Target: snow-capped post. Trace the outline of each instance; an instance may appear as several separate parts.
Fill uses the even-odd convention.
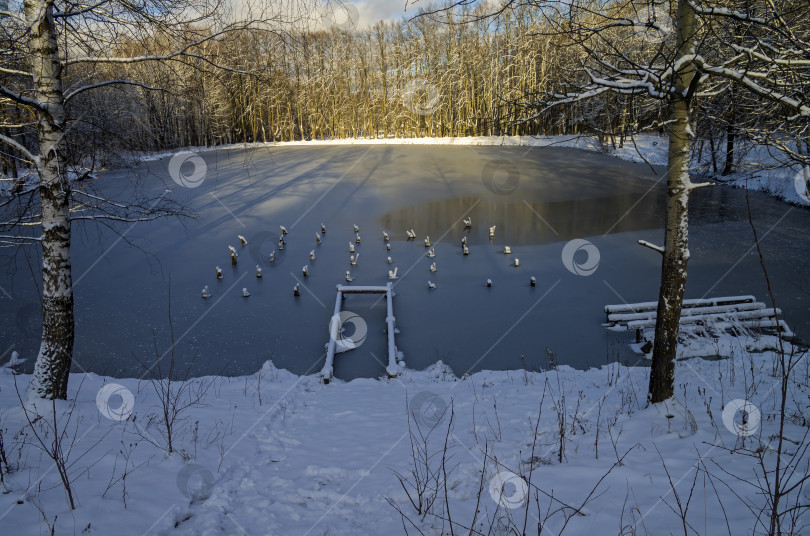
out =
[[[387,314],[386,318],[387,328],[388,356],[388,363],[386,371],[390,379],[396,377],[401,373],[402,368],[397,361],[398,355],[395,343],[395,318],[393,314],[393,285],[390,281],[387,285],[386,299],[387,301]]]
[[[324,366],[321,371],[322,380],[324,384],[328,384],[333,374],[333,365],[337,338],[339,334],[340,326],[339,322],[330,320],[330,337],[327,346],[327,352]],[[341,286],[338,284],[336,302],[332,319],[339,317],[340,312],[342,305],[342,297]]]

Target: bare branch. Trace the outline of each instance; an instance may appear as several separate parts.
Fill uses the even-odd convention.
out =
[[[131,85],[141,87],[148,90],[160,91],[164,91],[164,89],[147,85],[136,81],[120,79],[118,80],[111,80],[88,85],[84,86],[72,91],[65,95],[65,103],[69,102],[75,96],[85,91],[111,85]]]
[[[8,145],[13,147],[22,153],[34,164],[38,164],[39,158],[35,156],[25,147],[15,140],[5,135],[0,134],[0,142],[6,143]]]
[[[656,245],[644,240],[637,240],[638,244],[658,252],[659,253],[663,255],[665,251],[664,247]]]

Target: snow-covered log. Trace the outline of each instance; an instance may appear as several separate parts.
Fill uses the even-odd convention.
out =
[[[790,338],[795,336],[781,316],[782,312],[779,308],[767,308],[765,303],[756,301],[755,296],[731,296],[705,299],[684,300],[679,323],[680,331],[692,334],[699,332],[704,333],[708,332],[717,334],[742,328],[775,330],[781,337]],[[656,325],[657,312],[652,301],[643,303],[610,305],[605,307],[608,328],[635,330],[637,344],[649,335],[649,329]]]

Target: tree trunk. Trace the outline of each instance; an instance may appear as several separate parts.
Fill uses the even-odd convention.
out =
[[[649,402],[657,403],[672,397],[674,393],[674,370],[682,302],[687,278],[687,263],[689,258],[688,239],[688,203],[691,184],[689,176],[690,154],[691,85],[694,77],[694,65],[687,62],[675,76],[675,95],[672,102],[671,123],[669,142],[669,167],[667,175],[667,203],[665,237],[665,245],[658,305],[649,389]],[[678,7],[677,28],[679,35],[678,59],[692,53],[697,18],[687,2],[681,0]]]
[[[35,99],[46,109],[37,111],[40,156],[37,165],[40,181],[39,191],[42,207],[42,299],[43,333],[33,375],[28,388],[29,394],[41,398],[66,398],[68,377],[72,359],[74,336],[73,298],[70,252],[70,219],[69,214],[70,188],[65,165],[66,144],[64,136],[65,114],[60,65],[52,3],[44,0],[27,0],[24,5],[26,19],[30,28],[30,63],[35,91]]]
[[[722,172],[722,176],[728,175],[734,172],[734,166],[735,156],[734,152],[735,146],[735,129],[733,123],[733,117],[727,126],[727,139],[725,161],[724,168]]]

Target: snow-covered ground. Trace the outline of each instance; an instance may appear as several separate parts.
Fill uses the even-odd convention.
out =
[[[197,147],[186,149],[195,152],[225,149],[238,149],[274,146],[359,145],[391,144],[396,145],[481,145],[496,146],[569,147],[604,153],[623,159],[636,162],[646,162],[653,165],[667,166],[667,138],[659,135],[643,134],[626,140],[624,146],[614,148],[609,144],[600,144],[596,137],[580,135],[560,136],[499,136],[420,138],[383,138],[377,139],[357,138],[266,143],[236,144],[216,147]],[[804,170],[794,164],[790,165],[786,158],[775,150],[765,147],[739,148],[745,154],[738,165],[736,172],[724,177],[717,177],[718,182],[724,182],[737,187],[763,191],[793,204],[810,207],[810,193],[807,186],[810,182],[810,169]],[[177,151],[143,154],[141,160],[155,160],[173,155]],[[698,165],[696,155],[694,169],[702,174],[709,171],[706,164]]]
[[[596,535],[683,533],[679,509],[684,509],[689,534],[762,534],[766,517],[756,521],[767,500],[755,485],[764,467],[772,471],[777,460],[780,390],[772,352],[750,354],[737,350],[730,359],[712,361],[693,359],[676,364],[676,403],[647,407],[644,401],[650,370],[611,365],[585,371],[560,366],[558,370],[481,372],[458,380],[442,363],[389,380],[361,379],[323,385],[316,376],[296,376],[267,363],[255,375],[237,378],[209,377],[172,385],[180,400],[173,438],[174,453],[168,454],[161,402],[152,382],[75,374],[70,378],[70,400],[56,403],[57,423],[76,509],[71,511],[57,470],[44,452],[52,443],[50,404],[26,407],[43,441],[44,450],[32,432],[15,391],[15,381],[22,391],[30,378],[0,371],[0,420],[5,454],[12,471],[6,475],[0,502],[0,524],[5,535],[48,534],[47,523],[55,523],[55,534],[323,535],[350,534],[446,534],[457,533],[512,534],[511,529],[545,534]],[[781,472],[790,472],[790,486],[807,474],[808,362],[801,359],[789,390]],[[810,499],[810,491],[800,485],[782,501],[783,509]]]
[[[803,206],[810,206],[810,167],[801,168],[795,164],[791,164],[784,154],[775,149],[764,146],[740,147],[740,152],[744,154],[736,168],[735,172],[725,177],[718,177],[718,180],[727,182],[737,187],[752,190],[764,191],[778,198],[793,204]]]

